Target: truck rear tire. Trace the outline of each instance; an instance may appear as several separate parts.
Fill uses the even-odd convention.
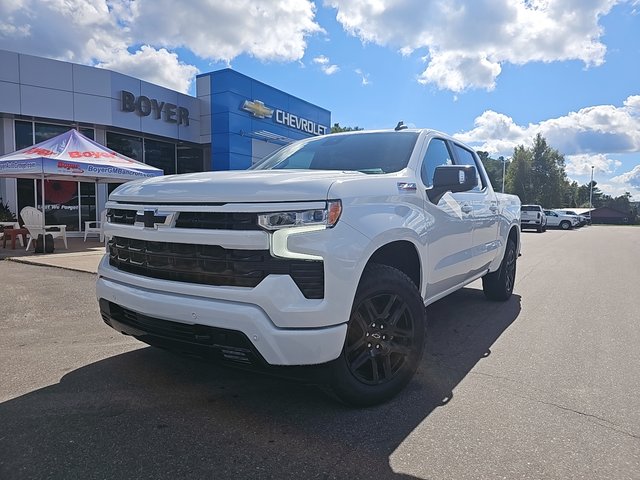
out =
[[[486,274],[482,279],[483,289],[485,295],[488,299],[498,301],[506,301],[511,297],[515,283],[517,254],[515,242],[511,239],[508,239],[504,256],[499,269],[495,272]]]
[[[412,378],[421,359],[425,340],[426,312],[422,298],[416,286],[404,273],[390,266],[372,264],[365,269],[354,299],[344,346],[340,357],[328,364],[330,388],[337,398],[348,405],[359,406],[370,406],[385,402],[401,391]]]

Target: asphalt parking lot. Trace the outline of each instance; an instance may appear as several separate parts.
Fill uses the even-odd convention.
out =
[[[428,347],[416,378],[400,396],[383,406],[359,410],[343,407],[314,387],[218,367],[165,353],[118,334],[102,323],[95,299],[94,274],[0,260],[0,479],[235,478],[376,479],[395,478],[444,479],[640,479],[640,302],[640,227],[591,227],[570,231],[524,232],[514,297],[504,304],[485,301],[479,281],[429,307]]]

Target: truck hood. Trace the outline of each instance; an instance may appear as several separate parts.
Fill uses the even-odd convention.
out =
[[[227,203],[309,201],[325,200],[332,184],[338,180],[350,178],[364,177],[368,175],[358,172],[298,170],[240,170],[236,171],[224,171],[164,176],[129,182],[117,188],[108,198],[112,201],[137,203],[141,202],[162,203]]]

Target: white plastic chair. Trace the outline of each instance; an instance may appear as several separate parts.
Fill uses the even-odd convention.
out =
[[[87,236],[89,234],[97,233],[99,236],[100,242],[104,242],[104,234],[103,230],[106,217],[107,209],[103,209],[100,215],[100,220],[86,221],[84,223],[84,242],[86,242]]]
[[[29,238],[26,250],[28,250],[32,242],[40,235],[51,234],[53,238],[60,237],[62,238],[66,249],[68,249],[66,234],[66,225],[45,225],[43,229],[43,213],[33,207],[24,207],[20,213],[24,223],[24,227],[29,231]],[[58,230],[50,230],[55,227]]]

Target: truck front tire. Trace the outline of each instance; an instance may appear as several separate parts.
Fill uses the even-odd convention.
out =
[[[426,312],[423,301],[417,287],[404,273],[390,266],[372,264],[366,268],[357,290],[350,317],[344,346],[340,357],[328,364],[331,391],[343,402],[355,406],[371,406],[387,401],[403,389],[413,376],[421,359],[425,340]]]
[[[517,255],[515,242],[510,238],[508,238],[504,256],[499,269],[495,272],[486,274],[482,279],[483,289],[485,295],[488,299],[498,301],[506,301],[511,297],[515,283],[516,271],[516,265]]]

